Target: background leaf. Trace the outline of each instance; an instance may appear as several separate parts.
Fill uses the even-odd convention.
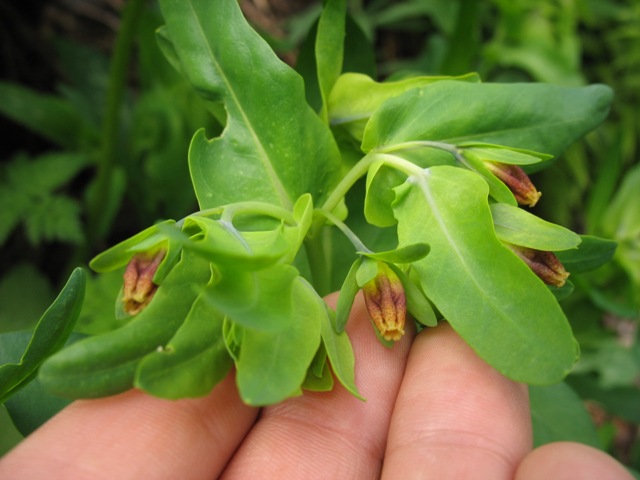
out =
[[[191,144],[189,158],[194,185],[201,209],[244,200],[259,200],[290,208],[301,194],[311,193],[321,199],[329,186],[335,182],[339,164],[339,153],[329,130],[306,103],[303,83],[299,75],[277,58],[265,41],[248,26],[235,0],[210,1],[206,0],[162,0],[161,5],[166,22],[166,30],[182,66],[182,70],[197,91],[207,100],[224,101],[228,116],[227,127],[221,137],[209,141],[202,130],[197,133]]]

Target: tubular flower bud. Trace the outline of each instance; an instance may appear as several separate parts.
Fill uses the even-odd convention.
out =
[[[522,168],[516,165],[505,164],[494,162],[486,161],[485,164],[487,168],[509,188],[514,195],[519,205],[524,205],[532,207],[537,203],[541,195]]]
[[[362,287],[367,309],[374,324],[384,339],[388,341],[399,341],[404,334],[404,329],[406,314],[406,299],[404,289],[398,276],[384,263],[378,261],[378,274]]]
[[[558,287],[562,287],[569,275],[562,264],[552,252],[546,251],[542,251],[524,247],[508,244],[507,246],[511,249],[530,267],[533,272],[547,284]]]
[[[124,304],[124,311],[130,315],[135,315],[144,309],[151,301],[158,287],[153,281],[153,277],[166,253],[166,250],[162,249],[152,253],[141,253],[134,255],[127,266],[123,277],[124,281],[122,300]]]

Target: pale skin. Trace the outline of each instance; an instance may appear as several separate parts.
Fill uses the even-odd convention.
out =
[[[73,403],[0,460],[0,479],[29,479],[180,479],[191,480],[221,478],[226,479],[410,479],[621,480],[634,479],[621,465],[601,451],[575,443],[553,443],[532,451],[530,414],[526,387],[506,379],[483,361],[445,324],[416,335],[409,327],[404,338],[391,350],[381,346],[372,332],[363,300],[358,296],[348,326],[356,358],[356,380],[365,403],[338,386],[328,393],[308,393],[269,408],[258,409],[244,405],[238,397],[232,373],[205,398],[174,401],[165,401],[134,391],[108,398]],[[335,295],[327,300],[334,304]]]

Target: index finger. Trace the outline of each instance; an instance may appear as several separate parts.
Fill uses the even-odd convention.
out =
[[[435,328],[423,331],[417,337],[410,353],[404,377],[397,399],[390,428],[382,478],[460,479],[471,478],[511,479],[518,464],[531,448],[532,435],[527,388],[503,376],[480,358],[446,323]]]

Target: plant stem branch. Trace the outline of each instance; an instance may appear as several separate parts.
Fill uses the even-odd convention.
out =
[[[125,87],[133,41],[142,12],[145,4],[145,0],[131,0],[125,5],[110,67],[106,105],[102,128],[101,144],[102,150],[98,162],[98,171],[94,193],[90,205],[88,223],[88,235],[91,242],[95,244],[105,233],[109,225],[109,219],[105,212],[114,200],[110,196],[110,189],[112,181],[114,168],[117,162],[117,150],[119,133],[120,113]]]

